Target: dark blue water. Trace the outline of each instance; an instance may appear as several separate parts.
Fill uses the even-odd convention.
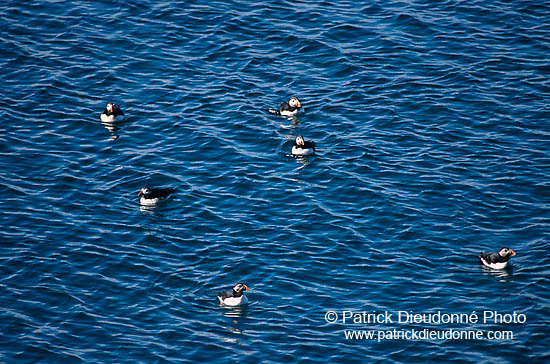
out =
[[[326,362],[541,363],[550,362],[550,254],[550,5],[540,1],[474,1],[303,2],[205,1],[173,2],[112,1],[94,2],[8,2],[1,5],[0,142],[0,363],[119,363],[242,362],[291,363]],[[482,313],[525,314],[525,322],[432,324],[418,323],[343,323],[344,312]],[[345,337],[346,330],[370,330],[510,330],[514,336],[505,340],[429,339],[350,340]],[[248,307],[230,310],[219,306],[215,293],[241,280],[251,287]],[[140,209],[136,192],[145,185],[178,188],[174,198],[153,210]],[[500,272],[484,270],[477,261],[479,251],[495,251],[504,245],[517,251],[510,268]],[[306,111],[291,121],[266,112],[292,96],[298,96]],[[288,155],[298,133],[317,143],[317,155],[299,160]],[[98,116],[110,101],[120,104],[128,119],[115,125],[102,125]],[[341,316],[337,324],[326,323],[324,316],[331,309]]]

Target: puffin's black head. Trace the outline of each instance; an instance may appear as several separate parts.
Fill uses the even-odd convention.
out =
[[[240,281],[233,286],[233,292],[235,297],[238,297],[242,295],[243,293],[243,291],[248,291],[250,290],[248,286]]]
[[[144,187],[138,192],[138,196],[141,196],[148,197],[151,193],[152,192],[150,188],[148,187]]]
[[[110,113],[112,114],[116,112],[116,111],[120,111],[120,106],[118,104],[112,103],[108,103],[106,106],[106,110]]]
[[[516,254],[513,250],[506,247],[504,247],[500,249],[498,253],[499,255],[506,258],[516,255]]]
[[[305,141],[303,137],[304,136],[299,135],[296,137],[295,144],[299,146],[303,146],[305,145]]]
[[[301,104],[299,100],[295,97],[291,97],[289,101],[289,105],[293,108],[297,108],[297,109],[301,108]]]

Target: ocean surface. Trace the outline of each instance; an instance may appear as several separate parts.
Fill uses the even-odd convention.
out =
[[[550,363],[550,3],[543,1],[212,1],[43,1],[4,1],[0,6],[0,226],[0,363],[383,363],[406,362],[457,363]],[[480,266],[477,256],[480,251],[495,251],[505,246],[517,251],[506,271],[491,271]],[[247,283],[249,304],[240,308],[220,307],[215,294],[240,281]],[[137,192],[144,186],[177,188],[171,200],[152,208],[140,208]],[[298,159],[289,154],[297,134],[317,143],[317,155]],[[303,112],[291,119],[267,113],[295,95],[303,104]],[[127,118],[122,122],[102,125],[99,116],[108,102],[119,103]],[[460,321],[441,323],[397,319],[401,316],[462,314]],[[483,337],[412,337],[413,330],[454,335],[471,329]],[[354,330],[375,333],[373,338],[346,337]],[[365,319],[363,313],[377,314],[378,320]]]

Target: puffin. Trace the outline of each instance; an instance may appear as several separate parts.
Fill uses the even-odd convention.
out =
[[[509,259],[516,254],[513,250],[506,247],[502,247],[498,252],[480,253],[478,257],[483,265],[493,269],[504,269],[508,264]]]
[[[223,291],[218,293],[217,296],[220,302],[220,305],[235,306],[244,305],[248,303],[248,298],[244,295],[244,291],[250,291],[249,287],[245,283],[239,282],[233,286],[232,290],[228,291]]]
[[[140,198],[140,205],[154,205],[161,201],[166,200],[171,194],[175,192],[175,188],[154,188],[144,187],[138,192],[138,196],[142,198]]]
[[[315,153],[315,142],[311,141],[305,141],[302,135],[298,135],[296,138],[293,146],[291,152],[294,155],[309,155]]]
[[[110,103],[106,104],[106,108],[100,116],[102,122],[111,122],[120,121],[124,120],[125,117],[123,112],[118,104]]]
[[[268,112],[274,115],[287,116],[291,116],[296,115],[299,111],[301,107],[301,104],[297,97],[291,97],[289,101],[288,102],[284,102],[280,105],[279,110],[273,109],[269,109]]]

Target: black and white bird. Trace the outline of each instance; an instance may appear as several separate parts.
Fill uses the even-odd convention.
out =
[[[175,188],[154,188],[144,187],[137,193],[140,198],[140,204],[148,206],[154,205],[161,201],[166,200],[171,194],[175,192]]]
[[[297,97],[291,97],[289,101],[285,102],[280,105],[279,110],[273,109],[269,109],[268,112],[274,115],[289,116],[291,116],[296,115],[299,111],[301,107],[301,104]]]
[[[510,258],[517,254],[513,250],[506,247],[502,247],[498,252],[480,253],[478,257],[479,257],[482,264],[490,268],[495,269],[504,269],[507,265]]]
[[[123,112],[118,104],[110,103],[106,104],[106,108],[103,112],[100,117],[102,122],[111,122],[120,121],[124,120],[125,117]]]
[[[309,155],[315,153],[315,142],[311,141],[305,141],[303,137],[304,136],[298,135],[296,138],[293,146],[291,152],[294,155]]]
[[[249,287],[245,283],[239,282],[233,286],[232,290],[219,292],[217,295],[221,305],[231,306],[235,306],[244,305],[248,303],[248,299],[244,294],[245,291],[250,291]]]

